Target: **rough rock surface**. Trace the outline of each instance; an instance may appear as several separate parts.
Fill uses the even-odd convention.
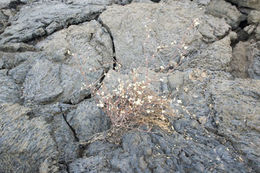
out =
[[[18,14],[11,19],[11,26],[7,27],[1,35],[0,40],[1,44],[9,42],[27,42],[38,37],[49,35],[55,31],[63,28],[67,26],[72,24],[76,24],[91,20],[95,18],[97,14],[103,11],[105,6],[96,5],[86,6],[72,5],[66,4],[59,2],[55,2],[38,3],[33,5],[33,7],[29,6],[23,6],[20,10]]]
[[[7,75],[7,71],[5,70],[0,70],[0,84],[1,82],[0,89],[0,103],[17,103],[21,102],[21,93],[20,88],[14,81],[11,77]]]
[[[95,134],[109,129],[110,124],[108,118],[104,117],[105,116],[102,110],[98,107],[97,106],[95,100],[90,100],[92,101],[84,101],[79,104],[76,110],[67,115],[67,118],[66,118],[68,122],[72,127],[75,131],[79,140],[83,141],[87,141]]]
[[[169,0],[20,0],[1,0],[0,5],[0,172],[7,173],[39,173],[136,172],[259,172],[260,118],[260,47],[259,0],[238,1],[234,0],[192,0],[173,1]],[[111,93],[123,82],[140,82],[148,80],[150,89],[160,97],[167,97],[170,101],[170,106],[175,115],[166,117],[170,129],[166,132],[157,126],[147,130],[144,126],[137,129],[115,129],[106,113],[107,105],[101,108],[97,105],[102,94],[96,94],[96,90],[106,93]]]
[[[37,118],[30,118],[30,109],[24,107],[17,104],[1,104],[0,109],[0,120],[1,128],[0,137],[0,151],[1,155],[0,164],[0,172],[38,172],[39,165],[46,159],[54,159],[54,162],[57,161],[57,153],[55,143],[51,136],[49,132],[48,126],[41,117]]]
[[[260,10],[260,1],[258,0],[227,0],[239,6],[240,7],[246,7]]]
[[[244,155],[248,162],[252,167],[256,171],[260,169],[259,165],[260,159],[260,149],[259,147],[260,143],[259,124],[260,126],[259,111],[260,113],[259,87],[260,83],[259,80],[241,80],[229,81],[225,80],[221,81],[215,80],[211,86],[212,97],[214,104],[215,116],[215,121],[218,127],[218,133],[222,135],[227,137],[227,139],[231,141],[235,149]],[[221,93],[221,98],[219,94],[219,93]]]
[[[260,43],[258,42],[239,42],[235,47],[233,50],[233,56],[231,64],[232,72],[233,70],[233,75],[236,77],[245,78],[249,77],[255,79],[260,79],[260,73],[259,69],[260,65],[260,54],[259,49]]]
[[[175,4],[166,6],[159,4],[132,4],[119,8],[116,6],[109,7],[106,11],[102,13],[99,19],[104,25],[108,27],[114,40],[116,57],[118,61],[122,66],[122,70],[130,70],[139,67],[148,67],[157,71],[162,66],[166,68],[169,65],[180,64],[184,56],[195,57],[199,48],[202,52],[208,48],[202,41],[213,42],[218,40],[226,36],[230,28],[225,22],[224,20],[206,15],[200,10],[190,10],[194,8],[197,9],[195,4],[175,2]],[[197,30],[196,24],[197,26],[196,19],[200,24]],[[186,30],[183,32],[183,27]],[[132,23],[133,20],[137,22]]]
[[[213,0],[207,7],[207,12],[212,15],[217,17],[224,18],[227,22],[232,28],[237,28],[239,24],[243,19],[243,16],[236,7],[231,5],[230,3],[226,2],[223,0]]]

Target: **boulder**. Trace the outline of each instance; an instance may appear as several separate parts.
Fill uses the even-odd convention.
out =
[[[241,12],[234,6],[227,2],[223,0],[214,0],[210,2],[210,3],[207,7],[207,8],[206,12],[216,17],[224,18],[229,25],[233,28],[237,28],[238,27],[240,23],[244,18]]]
[[[78,26],[71,26],[67,29],[62,30],[52,35],[45,40],[37,44],[38,48],[43,50],[49,60],[55,63],[60,64],[59,79],[61,85],[63,89],[62,97],[59,99],[63,102],[75,104],[78,103],[90,95],[92,91],[99,82],[106,71],[113,66],[113,46],[111,38],[108,32],[96,21],[92,21]]]
[[[110,7],[100,15],[99,19],[103,24],[103,25],[108,27],[114,41],[116,58],[118,62],[122,67],[121,70],[125,72],[138,67],[147,67],[153,70],[157,71],[162,67],[166,68],[167,66],[180,63],[181,59],[196,54],[196,50],[200,49],[202,51],[209,46],[203,42],[213,42],[223,38],[229,33],[230,26],[223,19],[215,18],[212,16],[206,15],[197,7],[195,3],[174,1],[166,5],[165,3],[153,4],[139,4],[134,3],[123,7],[114,5]]]
[[[0,89],[0,103],[21,103],[21,90],[20,88],[14,81],[11,77],[7,75],[7,70],[0,70],[0,84],[1,82]]]
[[[91,20],[95,18],[98,14],[104,10],[104,6],[98,5],[93,5],[83,6],[79,5],[67,4],[61,2],[55,1],[40,3],[34,3],[33,6],[28,5],[24,5],[20,10],[10,21],[11,25],[6,28],[4,32],[0,36],[0,44],[4,44],[8,42],[27,42],[40,37],[49,35],[54,32],[68,26],[72,24],[76,24]]]
[[[54,101],[57,97],[63,93],[63,89],[61,85],[60,84],[60,65],[56,64],[44,59],[39,59],[39,60],[35,62],[30,71],[29,71],[23,84],[24,89],[23,93],[23,97],[24,97],[26,102],[34,102],[39,104],[42,103],[46,103]]]
[[[234,47],[233,51],[233,55],[231,63],[232,74],[236,77],[242,78],[246,78],[249,77],[255,79],[260,79],[259,77],[260,75],[260,61],[259,57],[260,53],[259,54],[260,46],[259,48],[260,44],[259,42],[251,41],[247,41],[249,42],[240,42]]]
[[[259,129],[260,125],[259,115],[260,109],[260,102],[259,100],[260,92],[259,88],[260,84],[259,80],[237,79],[232,81],[230,80],[214,80],[210,86],[215,113],[215,122],[217,126],[217,133],[222,136],[223,136],[232,143],[236,151],[243,154],[243,156],[240,160],[240,162],[246,162],[256,173],[259,169],[260,161],[259,149],[260,141]]]
[[[58,153],[57,151],[55,142],[50,134],[49,126],[46,123],[43,118],[31,118],[31,109],[15,104],[1,104],[0,107],[0,168],[0,172],[10,173],[13,172],[25,173],[26,172],[39,172],[39,168],[42,162],[46,159],[52,160],[52,164],[53,168],[56,167],[56,172],[58,171],[56,166],[57,162],[57,157]]]
[[[227,0],[233,3],[234,4],[235,4],[240,7],[244,7],[249,8],[256,9],[260,10],[260,0]]]
[[[96,101],[92,99],[93,100],[87,100],[80,103],[75,111],[71,111],[66,117],[67,120],[71,127],[74,129],[77,136],[80,141],[88,141],[94,134],[108,130],[110,126],[110,122],[109,119],[104,113],[97,105]]]

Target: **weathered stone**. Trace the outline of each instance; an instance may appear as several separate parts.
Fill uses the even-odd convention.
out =
[[[256,39],[259,40],[260,40],[260,25],[258,25],[255,31]]]
[[[7,24],[8,19],[8,15],[7,17],[1,10],[0,12],[0,35],[3,31],[4,33],[5,28]]]
[[[0,172],[10,173],[13,172],[21,173],[28,172],[38,172],[41,162],[48,158],[56,160],[53,163],[57,162],[57,155],[56,146],[50,134],[49,127],[45,122],[43,118],[30,118],[30,109],[20,106],[17,104],[1,104],[0,107],[0,168]]]
[[[255,43],[252,43],[250,46],[250,51],[252,52],[249,52],[249,57],[250,55],[252,56],[252,60],[250,65],[249,66],[248,72],[250,77],[254,79],[260,79],[260,41],[259,41]]]
[[[224,18],[229,25],[233,28],[237,28],[240,23],[243,19],[243,17],[242,13],[240,13],[236,7],[227,2],[223,0],[212,0],[210,4],[207,7],[207,13],[211,14],[212,15],[217,17]]]
[[[86,97],[91,94],[91,89],[94,89],[96,84],[98,83],[102,76],[105,71],[113,66],[113,48],[112,41],[106,29],[102,27],[99,23],[94,21],[77,26],[71,26],[68,28],[54,34],[38,44],[37,47],[43,50],[48,55],[48,59],[52,61],[62,63],[60,71],[60,75],[61,85],[63,88],[63,93],[60,99],[64,102],[69,102],[74,104],[78,103]]]
[[[67,120],[68,122],[75,131],[79,140],[83,141],[87,141],[88,140],[96,133],[98,133],[109,129],[110,124],[108,118],[98,106],[97,108],[97,103],[93,100],[87,100],[80,103],[75,111],[73,111],[67,115]]]
[[[250,41],[248,42],[239,42],[235,47],[233,50],[233,55],[231,63],[232,74],[236,77],[242,78],[246,78],[249,77],[255,79],[260,79],[260,43],[258,42]]]
[[[26,102],[47,103],[55,100],[61,94],[62,94],[63,90],[62,86],[60,84],[60,65],[55,64],[50,62],[50,61],[42,59],[39,59],[32,67],[31,69],[27,74],[25,81],[23,85],[24,89],[23,96],[24,97]]]
[[[81,23],[85,21],[88,21],[95,18],[98,14],[104,10],[104,6],[96,5],[92,5],[84,6],[65,4],[61,2],[55,2],[35,3],[34,2],[33,6],[23,6],[17,14],[11,21],[11,26],[7,27],[4,33],[0,35],[1,40],[0,43],[3,44],[9,42],[26,42],[30,41],[35,38],[44,36],[49,35],[55,31],[63,28],[69,25],[74,24]]]
[[[7,75],[7,70],[0,70],[0,103],[20,103],[21,101],[21,92],[20,88],[14,81],[11,77]]]
[[[254,10],[253,10],[249,13],[248,17],[247,21],[248,19],[248,23],[252,23],[257,24],[260,22],[260,11]]]
[[[242,163],[244,161],[257,172],[260,168],[259,169],[260,161],[260,151],[258,146],[260,145],[260,134],[259,136],[260,128],[259,130],[260,124],[259,116],[260,108],[260,102],[259,100],[260,92],[259,88],[260,84],[260,80],[246,80],[238,79],[233,81],[222,80],[218,80],[214,81],[210,87],[212,93],[212,97],[214,104],[215,116],[215,121],[217,125],[218,129],[218,134],[225,136],[226,139],[231,141],[232,144],[236,150],[244,155],[244,159],[241,160]]]
[[[196,68],[201,67],[201,68],[210,70],[215,71],[220,71],[218,70],[225,71],[229,71],[230,69],[230,64],[232,57],[232,53],[231,40],[230,36],[227,36],[227,37],[215,42],[206,47],[200,47],[200,51],[183,58],[181,65],[180,63],[180,67],[177,67],[177,69],[184,70],[190,68]]]
[[[259,11],[260,7],[260,0],[227,0],[239,6],[240,7],[246,7],[254,9],[258,9]]]
[[[138,67],[148,67],[154,70],[157,70],[170,64],[178,64],[182,56],[191,54],[204,45],[202,40],[206,40],[212,42],[222,38],[229,32],[230,26],[225,23],[225,21],[211,16],[205,16],[202,10],[197,10],[196,4],[184,2],[173,1],[171,4],[132,4],[123,7],[115,6],[109,7],[106,11],[102,13],[99,19],[104,25],[108,27],[114,39],[115,49],[116,56],[118,63],[122,65],[122,71],[126,71]],[[194,27],[201,23],[198,30],[196,26]]]

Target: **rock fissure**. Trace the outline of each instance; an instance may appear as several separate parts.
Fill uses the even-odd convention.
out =
[[[76,131],[70,124],[67,120],[66,116],[61,106],[59,106],[62,116],[64,120],[72,132],[75,140],[77,142],[79,142],[79,139],[77,135]]]

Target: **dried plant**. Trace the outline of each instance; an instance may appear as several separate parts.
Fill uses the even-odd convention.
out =
[[[99,97],[99,101],[97,105],[102,108],[109,117],[112,123],[112,126],[118,128],[122,127],[131,129],[139,127],[145,125],[150,128],[157,126],[166,131],[170,132],[171,130],[170,124],[167,117],[175,115],[170,105],[171,101],[164,96],[160,96],[154,91],[150,87],[148,81],[138,81],[135,74],[133,74],[133,80],[124,81],[118,80],[119,86],[110,92],[104,92],[104,89],[97,92],[97,94]]]

